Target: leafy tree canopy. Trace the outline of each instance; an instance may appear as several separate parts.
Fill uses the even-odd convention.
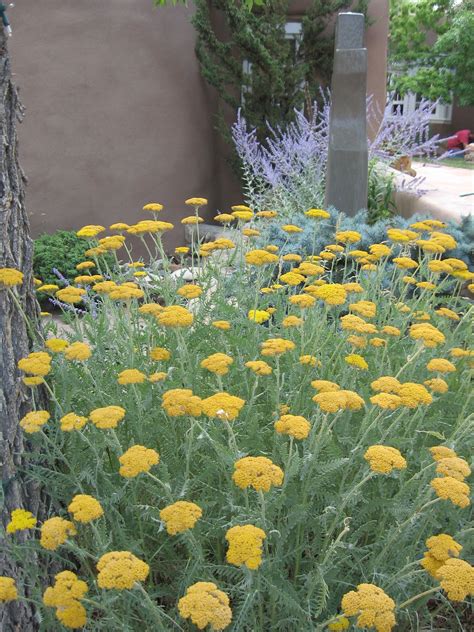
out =
[[[414,92],[428,99],[435,100],[439,98],[449,102],[455,94],[460,105],[474,105],[474,0],[390,0],[390,63],[401,73],[392,76],[392,87],[401,93]]]

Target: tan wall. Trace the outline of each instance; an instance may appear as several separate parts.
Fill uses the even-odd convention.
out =
[[[181,201],[192,195],[208,196],[210,217],[215,208],[241,201],[238,183],[225,162],[222,142],[213,128],[216,99],[201,77],[194,52],[195,34],[190,22],[192,7],[153,8],[151,0],[18,0],[10,15],[14,34],[10,44],[15,79],[27,110],[25,121],[20,128],[21,160],[29,179],[27,202],[34,234],[59,228],[77,228],[87,223],[135,222],[142,205],[151,200],[164,203],[167,210],[165,217],[177,224],[187,212]],[[367,44],[369,51],[369,91],[376,94],[382,104],[385,99],[385,67],[388,0],[372,0],[371,11],[376,23],[368,29]],[[183,242],[182,230],[174,235],[169,245]]]

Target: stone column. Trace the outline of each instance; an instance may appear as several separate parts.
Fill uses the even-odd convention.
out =
[[[363,47],[365,19],[363,14],[346,12],[338,15],[336,27],[334,64],[331,86],[331,108],[330,115],[328,161],[326,179],[326,207],[331,206],[352,216],[360,210],[367,208],[368,149],[367,143],[366,96],[367,72],[367,49]]]

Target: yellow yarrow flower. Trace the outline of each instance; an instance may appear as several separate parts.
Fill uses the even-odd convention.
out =
[[[440,535],[430,537],[426,541],[426,545],[428,549],[424,554],[423,558],[420,562],[421,566],[433,577],[436,578],[438,570],[452,557],[458,557],[463,547],[453,539],[450,535],[444,534],[438,534]]]
[[[405,229],[393,229],[391,228],[387,230],[387,235],[389,240],[399,243],[406,243],[418,239],[419,236],[417,232]]]
[[[355,392],[347,390],[340,390],[336,391],[332,391],[320,392],[311,399],[321,408],[322,412],[329,412],[334,413],[343,410],[358,411],[364,406],[364,400]]]
[[[272,486],[282,486],[284,475],[283,470],[266,457],[245,457],[235,462],[234,467],[234,472],[232,478],[235,484],[242,489],[251,487],[257,491],[263,491],[268,492]]]
[[[280,276],[279,280],[286,284],[290,286],[297,286],[305,281],[305,277],[302,275],[295,272],[290,271]]]
[[[347,293],[343,285],[337,283],[333,284],[327,284],[317,287],[314,291],[312,295],[322,300],[329,305],[342,305],[346,301],[347,297]]]
[[[22,272],[14,268],[5,267],[0,269],[0,285],[7,287],[13,287],[17,285],[21,285],[23,282],[24,276]]]
[[[119,457],[120,466],[119,473],[123,478],[135,478],[139,473],[148,472],[153,466],[158,464],[160,459],[159,453],[153,449],[145,447],[141,445],[134,445],[127,450],[124,454]]]
[[[14,578],[4,576],[0,576],[0,602],[8,602],[16,600],[18,598],[18,594]]]
[[[78,579],[76,574],[70,571],[63,571],[55,576],[55,585],[47,588],[43,596],[43,602],[47,606],[56,608],[56,616],[61,623],[66,627],[74,629],[83,627],[87,622],[87,613],[80,601],[84,597],[88,590],[86,582]]]
[[[306,294],[301,294],[299,295],[294,295],[289,297],[289,303],[297,306],[302,309],[306,309],[314,306],[317,300],[313,296]]]
[[[168,415],[174,417],[189,415],[195,417],[200,416],[202,412],[202,400],[198,396],[194,395],[191,389],[172,389],[165,392],[162,397],[162,406]]]
[[[218,329],[220,329],[224,331],[228,330],[231,328],[231,324],[229,321],[223,320],[216,320],[211,323],[212,326]]]
[[[215,584],[211,582],[198,582],[187,588],[185,596],[179,599],[178,604],[178,610],[182,618],[187,619],[191,619],[192,623],[202,630],[210,624],[212,630],[218,631],[223,630],[230,625],[232,618],[232,613],[228,596],[223,591],[219,590]]]
[[[74,430],[80,430],[86,425],[87,421],[87,417],[78,415],[74,412],[70,412],[60,418],[60,427],[62,431],[67,432],[71,432]]]
[[[275,356],[280,355],[288,351],[294,350],[296,346],[295,343],[289,340],[281,338],[272,338],[274,339],[269,339],[261,343],[261,354],[264,356]]]
[[[446,593],[449,599],[453,601],[462,601],[469,596],[474,596],[474,566],[463,560],[455,559],[451,558],[446,561],[438,571],[437,576],[440,582],[441,587]]]
[[[336,383],[330,381],[324,380],[314,380],[311,382],[311,386],[316,389],[319,393],[330,392],[340,391],[341,387]]]
[[[433,479],[430,484],[439,498],[446,500],[450,500],[453,504],[462,508],[465,508],[470,505],[469,495],[470,491],[469,487],[465,482],[457,480],[458,479],[448,476]]]
[[[397,392],[402,401],[402,405],[411,408],[415,408],[421,405],[428,405],[432,403],[433,399],[431,395],[427,390],[424,385],[411,382],[407,382],[400,385],[400,386]]]
[[[308,210],[303,213],[309,218],[314,219],[329,219],[330,217],[330,213],[322,209],[312,208]]]
[[[217,375],[224,375],[228,373],[230,365],[233,363],[233,359],[229,356],[225,354],[221,353],[215,353],[202,360],[200,364],[201,367]]]
[[[438,461],[444,458],[453,457],[457,456],[456,452],[450,448],[446,446],[434,446],[429,449],[431,454],[434,461]]]
[[[394,410],[398,408],[402,405],[402,399],[397,395],[390,393],[381,392],[376,395],[371,397],[370,398],[371,403],[380,407],[387,410]]]
[[[139,384],[144,383],[147,379],[145,374],[140,371],[136,369],[127,369],[119,373],[117,380],[119,384],[123,385],[134,384]]]
[[[201,401],[202,408],[202,412],[207,416],[211,418],[218,418],[224,421],[232,421],[239,415],[240,411],[245,404],[245,400],[229,394],[225,392],[219,392],[209,397],[204,399]]]
[[[68,347],[69,343],[65,340],[60,338],[50,338],[45,341],[45,345],[50,351],[55,352],[60,352],[64,351],[64,349]]]
[[[178,501],[160,510],[160,518],[166,524],[167,533],[173,536],[193,528],[202,515],[202,510],[197,504],[186,501]]]
[[[296,415],[287,414],[282,416],[273,424],[277,433],[288,435],[296,439],[301,440],[308,437],[311,427],[310,423],[305,417]]]
[[[128,551],[112,551],[101,556],[97,564],[98,575],[97,580],[98,586],[105,589],[128,590],[132,589],[135,583],[145,581],[148,576],[150,570],[149,565],[144,562]]]
[[[434,312],[440,316],[442,316],[452,320],[458,321],[461,319],[459,315],[451,309],[444,307],[437,309]]]
[[[264,310],[249,310],[248,315],[248,319],[258,324],[262,324],[270,319],[271,315],[268,311]]]
[[[40,431],[50,418],[49,412],[45,411],[33,411],[28,413],[20,420],[19,425],[24,429],[26,433],[31,434],[35,433]]]
[[[351,354],[345,357],[345,362],[350,365],[362,370],[366,370],[368,369],[368,365],[365,359],[361,356],[357,354]]]
[[[396,623],[394,612],[395,608],[395,602],[380,588],[373,584],[358,584],[356,591],[350,591],[343,596],[341,603],[341,608],[346,616],[357,616],[356,626],[362,628],[374,628],[379,632],[390,632]]]
[[[75,495],[68,506],[68,511],[72,514],[75,522],[88,523],[101,517],[104,513],[103,509],[99,501],[90,495],[83,494]]]
[[[303,365],[314,367],[318,366],[320,367],[321,366],[321,362],[315,356],[307,354],[299,356],[299,362]]]
[[[107,429],[116,428],[118,424],[124,417],[126,413],[125,409],[119,406],[113,405],[103,407],[92,410],[89,415],[89,418],[96,427],[100,429]]]
[[[158,323],[166,327],[181,328],[192,326],[194,318],[192,313],[187,309],[181,306],[174,305],[163,308],[156,316]]]
[[[263,361],[256,360],[254,361],[247,361],[245,364],[246,367],[250,369],[256,374],[261,376],[270,375],[273,371],[270,365]]]
[[[365,318],[373,318],[376,314],[376,306],[374,302],[362,300],[355,303],[349,304],[349,311],[355,312]]]
[[[433,358],[427,363],[426,367],[428,371],[443,373],[447,373],[456,371],[455,365],[448,360],[441,358]]]
[[[405,458],[401,455],[400,451],[393,447],[382,445],[373,445],[368,448],[364,455],[364,459],[369,463],[371,470],[378,473],[387,474],[391,473],[395,469],[405,469],[407,465]]]
[[[470,476],[471,470],[467,462],[463,459],[457,456],[452,456],[443,458],[437,460],[436,473],[454,478],[461,481]]]
[[[282,326],[285,328],[297,327],[303,325],[304,322],[302,318],[292,315],[285,317],[282,321]]]
[[[48,550],[55,550],[67,540],[69,536],[73,536],[77,534],[77,532],[73,523],[60,517],[52,517],[44,522],[41,528],[40,546]]]
[[[428,387],[432,392],[440,394],[446,393],[449,389],[448,384],[443,379],[439,378],[433,378],[428,380],[424,381],[424,385]]]
[[[87,343],[79,342],[74,342],[65,349],[64,354],[65,358],[69,360],[83,361],[88,359],[92,354],[91,349]]]
[[[445,342],[445,336],[440,330],[428,323],[421,323],[417,324],[411,325],[409,332],[410,337],[416,340],[421,340],[426,347],[434,347]]]
[[[250,265],[261,266],[270,264],[278,262],[278,256],[265,250],[258,249],[249,251],[245,255],[245,259],[246,263]]]
[[[332,632],[343,632],[348,629],[350,625],[350,620],[343,616],[339,616],[337,620],[332,622],[328,624],[328,629]]]
[[[10,534],[16,532],[36,527],[37,521],[33,514],[29,511],[22,509],[16,509],[11,512],[10,520],[6,527],[6,532]]]
[[[266,537],[266,532],[252,524],[235,526],[227,530],[225,538],[229,544],[229,547],[226,556],[227,562],[236,566],[240,566],[244,565],[251,570],[255,570],[262,564],[262,552],[263,542]]]
[[[356,243],[362,239],[360,232],[354,231],[349,230],[347,231],[340,231],[335,233],[336,240],[344,244],[349,244]]]
[[[171,358],[171,354],[167,349],[160,347],[155,347],[150,350],[150,357],[155,361],[166,361],[170,359]]]
[[[151,202],[146,204],[143,207],[143,211],[158,212],[162,211],[164,207],[161,203]]]

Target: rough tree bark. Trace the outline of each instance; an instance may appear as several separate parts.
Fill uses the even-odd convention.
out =
[[[0,519],[4,528],[11,511],[16,508],[25,508],[37,515],[41,504],[40,491],[37,486],[27,480],[22,467],[23,456],[28,447],[18,421],[32,409],[31,391],[23,385],[17,366],[18,360],[27,355],[31,349],[31,342],[24,318],[7,290],[0,290],[0,324],[2,341],[0,355],[0,462],[2,489],[0,493]],[[39,315],[33,289],[33,243],[29,235],[29,223],[24,200],[25,178],[18,161],[18,145],[16,125],[21,115],[21,108],[16,89],[11,78],[11,70],[6,38],[0,26],[0,266],[20,269],[24,274],[24,283],[15,289],[23,310],[35,327],[39,327]],[[5,632],[28,632],[39,629],[34,609],[30,603],[17,601],[0,608],[0,631]],[[9,553],[8,544],[3,535],[5,529],[0,526],[0,574],[17,578],[24,575],[20,566]],[[19,532],[14,536],[17,541],[29,537],[27,532]],[[28,565],[37,563],[30,555]],[[39,391],[35,397],[43,397]],[[19,592],[24,593],[21,585]]]

